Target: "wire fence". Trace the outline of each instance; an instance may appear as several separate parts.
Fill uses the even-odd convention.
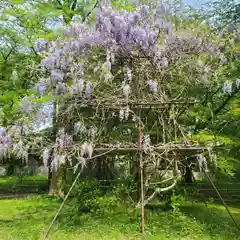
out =
[[[209,182],[195,182],[197,183],[185,184],[181,187],[185,189],[186,195],[190,198],[199,200],[204,202],[211,201],[217,202],[221,202],[221,200],[216,192],[212,186]],[[225,202],[230,203],[240,203],[240,182],[222,183],[215,182],[216,187]]]
[[[22,195],[26,196],[34,194],[44,194],[48,193],[49,187],[48,180],[46,179],[37,180],[25,179],[21,182],[22,181],[1,181],[0,177],[0,199],[6,198],[4,196],[15,195]],[[185,183],[183,184],[179,183],[177,187],[173,190],[176,194],[183,195],[188,199],[201,201],[206,202],[212,201],[217,202],[221,202],[219,197],[209,182],[195,182],[193,183]],[[232,182],[220,183],[216,182],[216,187],[220,193],[225,202],[230,203],[240,203],[240,182]],[[100,183],[100,188],[109,188],[113,186],[113,185],[127,188],[129,186],[137,185],[137,182],[132,181],[128,180],[93,180]],[[172,191],[171,191],[163,196],[163,200],[170,195]],[[77,182],[82,182],[85,180],[81,179]],[[66,189],[69,187],[66,185]]]
[[[0,198],[2,195],[17,194],[26,194],[24,195],[31,194],[39,194],[46,193],[48,190],[48,180],[42,179],[44,180],[33,180],[13,181],[0,181]]]

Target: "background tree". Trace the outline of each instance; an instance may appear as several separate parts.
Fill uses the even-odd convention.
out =
[[[222,144],[222,149],[218,155],[218,170],[226,175],[234,175],[236,171],[236,167],[239,163],[239,157],[236,150],[239,145],[239,140],[238,131],[234,131],[238,129],[239,117],[238,113],[239,109],[239,79],[240,75],[239,60],[239,49],[240,51],[239,32],[237,26],[239,23],[239,17],[238,13],[239,3],[236,1],[214,1],[209,3],[199,11],[200,17],[199,21],[206,21],[211,27],[211,31],[216,31],[222,39],[221,48],[225,55],[220,61],[222,67],[218,76],[221,81],[225,81],[224,85],[220,84],[213,92],[205,91],[205,99],[202,100],[202,104],[198,107],[194,114],[197,119],[197,121],[194,132],[199,134],[202,141],[206,140],[213,143]]]

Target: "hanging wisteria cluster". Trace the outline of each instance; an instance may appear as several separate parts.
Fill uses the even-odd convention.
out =
[[[6,134],[6,133],[5,129],[1,127],[0,130],[0,154],[1,158],[7,157],[7,156],[9,152],[9,150],[12,144],[12,140],[10,136]]]
[[[12,156],[14,156],[19,159],[25,162],[26,164],[28,161],[28,155],[29,145],[24,141],[24,137],[27,136],[28,132],[28,128],[26,126],[14,125],[7,129],[2,127],[0,127],[0,158],[1,160],[5,160]]]

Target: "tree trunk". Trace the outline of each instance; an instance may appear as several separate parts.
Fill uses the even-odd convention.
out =
[[[58,195],[57,192],[58,192],[57,189],[57,170],[55,169],[53,169],[51,173],[51,178],[49,190],[49,195],[57,196]]]
[[[57,170],[53,168],[51,172],[51,170],[49,170],[48,182],[49,180],[49,195],[57,196],[59,197],[63,197],[64,195],[63,176],[64,178],[64,169],[62,166],[58,166],[58,168]],[[57,119],[58,115],[57,110],[57,103],[55,100],[53,108],[53,122],[52,137],[52,141],[55,142],[58,128],[58,123]],[[51,157],[52,158],[54,150],[52,148]],[[51,162],[49,165],[50,168],[51,164]]]
[[[64,180],[63,182],[64,169],[61,167],[60,166],[57,170],[55,169],[52,170],[52,175],[51,173],[52,179],[51,177],[51,182],[49,190],[49,195],[54,196],[60,197],[63,198],[64,196]]]

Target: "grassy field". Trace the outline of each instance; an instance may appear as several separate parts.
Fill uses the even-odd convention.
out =
[[[97,240],[146,239],[154,239],[159,240],[163,239],[174,240],[206,240],[210,239],[221,240],[236,240],[240,239],[240,233],[234,225],[230,218],[222,206],[218,205],[211,205],[207,208],[202,204],[188,204],[181,207],[179,211],[175,212],[167,212],[146,210],[146,235],[142,238],[139,232],[138,213],[133,211],[132,213],[123,210],[100,216],[86,214],[80,215],[74,221],[66,214],[61,215],[59,219],[54,226],[53,230],[48,239],[84,240],[82,239]],[[0,200],[0,240],[34,240],[43,239],[43,234],[47,229],[60,203],[59,200],[50,198],[46,196],[39,196],[26,199],[16,200]],[[240,208],[230,207],[231,210],[236,220],[240,225]]]

